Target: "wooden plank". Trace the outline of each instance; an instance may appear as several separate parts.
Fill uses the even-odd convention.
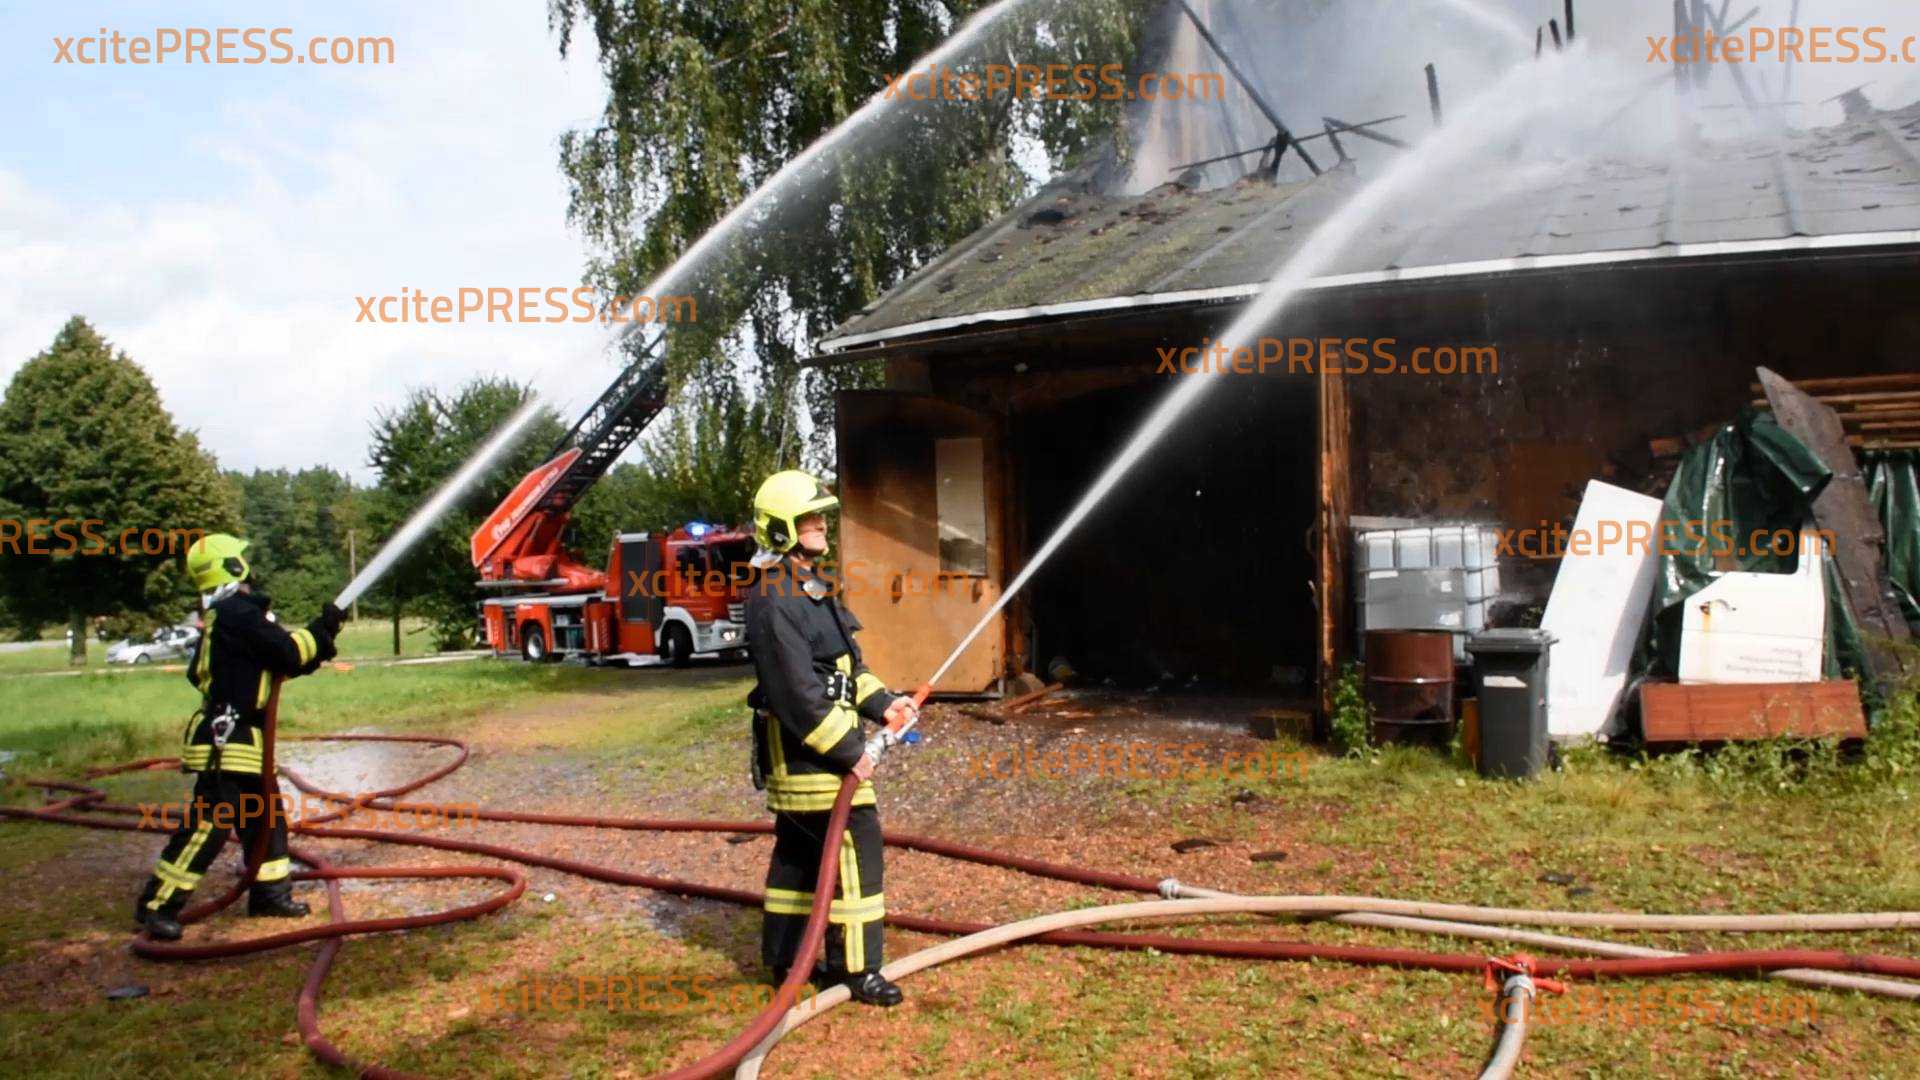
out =
[[[1864,425],[1870,427],[1883,422],[1905,422],[1920,421],[1920,410],[1900,410],[1900,411],[1837,413],[1844,427]]]
[[[1856,408],[1869,408],[1904,403],[1920,404],[1920,389],[1912,390],[1889,391],[1848,394],[1815,394],[1816,398],[1831,406],[1848,406]]]
[[[1829,392],[1842,393],[1860,391],[1920,389],[1920,374],[1896,374],[1861,376],[1834,377],[1798,380],[1793,384],[1807,394],[1818,394]],[[1750,393],[1761,394],[1766,391],[1761,381],[1750,384]]]
[[[1058,692],[1063,689],[1063,684],[1057,682],[1045,686],[1037,690],[1026,693],[1001,703],[1001,710],[1008,713],[1020,711],[1029,705],[1047,696]]]
[[[1347,378],[1336,370],[1324,373],[1319,382],[1318,420],[1319,438],[1317,530],[1318,570],[1315,592],[1319,618],[1317,673],[1322,718],[1331,719],[1333,692],[1339,675],[1342,644],[1351,641],[1349,592],[1351,545],[1351,400]]]
[[[1871,409],[1863,409],[1855,411],[1835,411],[1843,425],[1856,425],[1877,421],[1905,421],[1920,420],[1920,408],[1902,406],[1897,408]]]
[[[1920,390],[1903,390],[1901,391],[1875,392],[1852,394],[1832,394],[1814,393],[1814,397],[1822,403],[1833,407],[1846,406],[1863,409],[1903,404],[1920,404]],[[1750,402],[1757,408],[1768,409],[1769,403],[1761,395]]]
[[[1778,738],[1818,738],[1863,739],[1868,734],[1857,684],[1849,679],[1815,683],[1687,685],[1672,683],[1647,683],[1641,689],[1642,728],[1648,745],[1711,743]]]
[[[1898,604],[1887,569],[1884,532],[1843,429],[1835,414],[1776,373],[1762,366],[1757,371],[1780,425],[1807,446],[1834,474],[1812,505],[1815,526],[1834,539],[1834,558],[1846,602],[1865,638],[1867,677],[1885,690],[1907,673],[1909,666],[1901,648],[1911,636]]]

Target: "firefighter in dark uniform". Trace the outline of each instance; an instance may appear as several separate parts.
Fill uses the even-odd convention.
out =
[[[260,829],[268,829],[266,852],[248,897],[249,916],[302,917],[309,907],[292,899],[286,821],[280,806],[268,806],[262,756],[264,713],[273,676],[292,677],[309,674],[335,655],[334,639],[344,619],[341,611],[329,603],[309,626],[288,632],[267,617],[270,599],[252,589],[244,553],[247,541],[216,533],[198,539],[186,554],[187,571],[203,600],[203,629],[186,674],[202,697],[202,706],[183,731],[182,770],[197,775],[191,804],[181,824],[163,848],[150,879],[136,902],[136,921],[154,940],[176,941],[183,933],[177,917],[222,849],[230,828],[239,834],[243,852],[250,854]]]
[[[857,1001],[889,1007],[902,1001],[901,989],[878,973],[883,961],[883,845],[871,775],[882,745],[864,738],[861,721],[884,723],[911,714],[912,699],[891,693],[863,664],[853,634],[861,627],[837,597],[835,585],[813,565],[827,548],[824,512],[838,507],[838,500],[811,475],[791,469],[774,475],[759,488],[754,500],[757,574],[746,589],[744,621],[759,681],[748,700],[753,710],[754,776],[775,815],[774,845],[766,878],[762,954],[776,984],[784,980],[798,950],[810,910],[830,812],[844,775],[861,778],[840,847],[838,883],[822,955],[811,978],[822,987],[844,983]]]

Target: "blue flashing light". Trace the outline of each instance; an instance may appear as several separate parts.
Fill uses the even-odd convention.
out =
[[[687,524],[686,529],[688,535],[696,539],[702,537],[708,532],[710,527],[703,523],[696,522]]]

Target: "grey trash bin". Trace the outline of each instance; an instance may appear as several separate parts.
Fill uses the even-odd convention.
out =
[[[1547,767],[1549,754],[1547,707],[1550,645],[1556,640],[1544,630],[1512,628],[1487,630],[1471,635],[1466,646],[1472,657],[1479,712],[1479,751],[1476,767],[1482,776],[1525,779]]]

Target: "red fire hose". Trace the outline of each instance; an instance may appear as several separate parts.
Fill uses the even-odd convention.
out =
[[[509,867],[482,865],[340,869],[305,847],[293,847],[293,856],[313,868],[293,875],[296,880],[324,880],[328,891],[329,923],[249,940],[209,945],[167,945],[136,938],[135,951],[151,959],[181,960],[239,956],[314,940],[323,941],[298,1000],[298,1024],[306,1044],[319,1059],[375,1078],[405,1076],[377,1065],[357,1065],[322,1035],[318,1016],[322,987],[345,936],[450,923],[489,914],[518,898],[527,887],[523,874]],[[289,768],[287,778],[303,792],[343,804],[340,809],[293,823],[290,831],[303,836],[396,843],[480,855],[678,895],[758,906],[763,898],[756,892],[659,877],[494,844],[323,824],[349,816],[356,809],[423,810],[434,806],[395,800],[456,771],[467,759],[469,749],[457,740],[418,736],[334,735],[311,737],[316,741],[405,742],[455,748],[455,760],[407,783],[359,796],[321,790]],[[1483,974],[1489,961],[1482,955],[1288,941],[1202,939],[1167,935],[1064,930],[1031,937],[1046,943],[1268,960],[1333,959],[1353,963]],[[1572,978],[1639,977],[1705,972],[1759,972],[1806,968],[1920,978],[1920,961],[1897,957],[1799,949],[1711,952],[1671,957],[1542,961],[1538,973]],[[839,840],[857,782],[850,776],[842,784],[829,821],[811,912],[799,954],[773,1001],[736,1038],[706,1058],[661,1075],[679,1080],[714,1076],[737,1064],[780,1023],[810,972],[824,940],[829,905],[837,882]],[[489,878],[507,883],[507,889],[483,901],[431,914],[396,918],[347,920],[337,884],[343,878]],[[885,844],[1097,887],[1154,894],[1160,884],[1144,877],[1078,868],[922,836],[886,834]],[[49,780],[26,784],[74,794],[35,808],[0,807],[2,817],[140,832],[150,826],[82,814],[134,815],[138,807],[105,802],[106,792],[85,785]],[[478,820],[626,830],[766,833],[772,830],[765,822],[636,819],[478,810]],[[1342,897],[1266,899],[1270,905],[1309,914],[1363,909],[1458,917],[1477,909]],[[264,828],[256,839],[240,881],[221,897],[183,911],[182,922],[196,921],[222,909],[245,892],[264,852]],[[885,921],[900,928],[945,935],[971,935],[991,929],[991,925],[890,913]],[[278,684],[268,702],[262,763],[269,799],[277,797],[274,754]],[[148,759],[88,772],[87,779],[176,764],[177,759]],[[1889,920],[1891,925],[1920,925],[1920,916],[1862,916]]]

